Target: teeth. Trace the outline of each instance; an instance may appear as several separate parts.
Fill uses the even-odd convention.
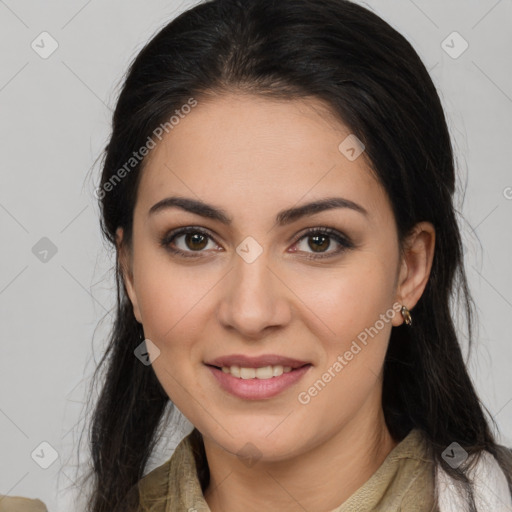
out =
[[[222,367],[222,373],[229,373],[235,377],[245,379],[253,379],[255,378],[264,380],[280,376],[284,373],[290,372],[293,368],[286,366],[284,367],[280,365],[260,367],[261,368],[247,368],[234,365],[230,367]]]

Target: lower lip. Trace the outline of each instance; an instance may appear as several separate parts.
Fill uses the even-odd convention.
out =
[[[253,400],[265,399],[273,397],[277,395],[297,382],[308,372],[313,365],[310,364],[293,370],[278,377],[273,377],[269,379],[244,379],[235,377],[213,366],[207,366],[224,390],[239,398]]]

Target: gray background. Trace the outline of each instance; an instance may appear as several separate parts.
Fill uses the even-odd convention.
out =
[[[108,139],[111,113],[122,76],[133,56],[158,28],[194,2],[97,0],[39,2],[24,0],[0,0],[0,136],[1,152],[0,223],[1,228],[0,321],[2,332],[2,356],[0,360],[0,493],[41,498],[52,512],[70,510],[77,463],[75,456],[86,412],[84,408],[89,378],[101,356],[110,321],[109,312],[114,303],[113,254],[101,241],[94,189],[100,169],[93,165]],[[510,318],[512,314],[512,273],[510,269],[512,249],[512,137],[512,79],[510,70],[512,1],[379,0],[365,3],[409,39],[424,61],[439,90],[447,115],[458,158],[461,192],[457,200],[466,251],[466,265],[479,316],[479,331],[469,367],[480,395],[501,429],[500,442],[512,447],[512,395]],[[178,441],[191,427],[180,415],[178,433],[165,437],[149,469],[167,460]],[[50,39],[38,36],[45,30],[58,42],[58,49],[45,60],[30,46],[34,40],[39,52],[50,50]],[[58,457],[48,469],[41,468],[30,455],[35,451],[48,462],[52,451],[41,442],[48,442]],[[452,32],[457,31],[470,46],[457,58],[465,42]],[[44,255],[49,243],[47,237],[58,251]],[[79,463],[84,465],[87,455],[84,450]]]

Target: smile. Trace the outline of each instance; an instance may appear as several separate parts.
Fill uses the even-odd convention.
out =
[[[243,379],[255,379],[253,378],[264,380],[280,376],[284,373],[288,373],[293,369],[289,366],[283,367],[282,365],[266,366],[257,368],[243,367],[236,365],[229,366],[231,367],[223,366],[221,370],[225,373],[229,373],[235,377]]]
[[[225,391],[239,398],[250,400],[258,400],[271,398],[289,388],[300,380],[309,370],[312,366],[310,363],[297,368],[284,367],[280,365],[252,368],[240,367],[235,365],[228,367],[218,367],[210,365],[206,365],[220,387]]]

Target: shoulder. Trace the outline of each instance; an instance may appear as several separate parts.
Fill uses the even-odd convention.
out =
[[[13,496],[5,496],[0,494],[0,512],[48,512],[47,508],[43,502],[38,499],[31,499],[23,497]]]
[[[140,502],[142,511],[163,512],[167,510],[185,510],[194,508],[196,504],[204,499],[197,473],[197,468],[194,453],[195,444],[193,436],[189,434],[180,441],[170,458],[165,462],[145,475],[138,483]]]
[[[170,459],[164,463],[151,471],[134,484],[125,497],[121,506],[120,510],[124,510],[146,512],[164,512],[167,507],[169,473]]]
[[[138,487],[141,495],[148,499],[153,499],[158,496],[166,495],[168,490],[169,475],[171,464],[171,458],[145,475],[138,483]]]
[[[178,445],[169,459],[143,476],[130,490],[125,499],[124,504],[129,511],[138,506],[138,510],[146,512],[162,512],[168,509],[169,501],[173,500],[177,491],[174,487],[179,484],[178,480],[182,477],[189,461],[191,445],[189,436],[186,436]]]

